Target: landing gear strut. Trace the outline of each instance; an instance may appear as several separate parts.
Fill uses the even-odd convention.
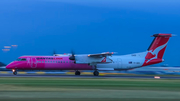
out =
[[[75,73],[75,75],[80,75],[80,71],[77,70]]]
[[[13,71],[13,75],[17,75],[17,71],[15,69],[11,70]]]
[[[96,70],[93,72],[94,76],[99,76],[99,72]]]

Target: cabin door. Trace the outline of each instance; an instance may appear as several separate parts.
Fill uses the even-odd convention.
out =
[[[31,68],[36,68],[37,66],[37,62],[36,58],[33,58],[32,56],[31,61]]]

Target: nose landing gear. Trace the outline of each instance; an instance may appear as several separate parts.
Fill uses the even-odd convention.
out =
[[[77,70],[75,73],[75,75],[80,75],[81,74],[80,71]]]
[[[13,73],[13,75],[17,75],[17,71],[14,69],[12,69]]]

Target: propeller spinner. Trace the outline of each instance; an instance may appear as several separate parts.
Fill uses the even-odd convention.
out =
[[[75,55],[73,51],[71,53],[73,54],[68,58],[71,60],[75,60]]]

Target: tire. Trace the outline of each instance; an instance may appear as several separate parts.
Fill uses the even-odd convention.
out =
[[[76,75],[80,75],[80,71],[76,71],[75,74]]]
[[[15,71],[14,70],[13,75],[17,75],[17,71]]]
[[[99,76],[99,72],[98,71],[94,71],[93,75],[94,73],[94,76]]]

